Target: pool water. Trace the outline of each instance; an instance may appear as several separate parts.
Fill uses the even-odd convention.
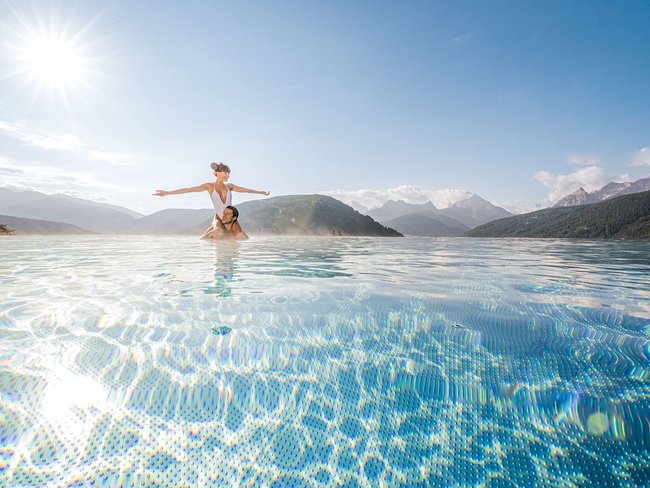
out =
[[[14,237],[0,238],[0,486],[362,486],[638,486],[650,484],[650,242],[558,240],[260,237],[241,243],[217,243],[182,237]]]

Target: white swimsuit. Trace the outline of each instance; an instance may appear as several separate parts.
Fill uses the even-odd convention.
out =
[[[225,203],[222,201],[219,193],[213,185],[213,189],[210,193],[210,197],[213,203],[215,211],[215,221],[217,219],[221,220],[224,211],[227,207],[231,205],[232,195],[231,189],[227,188],[227,194]]]

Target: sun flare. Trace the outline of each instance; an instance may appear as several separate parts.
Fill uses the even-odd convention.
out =
[[[58,88],[65,88],[83,81],[84,61],[79,48],[70,40],[51,35],[38,35],[31,38],[21,51],[21,60],[25,73],[36,82]]]
[[[57,11],[42,11],[32,5],[32,9],[14,4],[9,4],[13,18],[5,21],[4,26],[14,26],[6,31],[9,35],[1,46],[3,53],[9,62],[7,71],[0,79],[14,84],[16,93],[29,88],[33,89],[32,103],[36,104],[43,95],[53,101],[62,99],[67,106],[70,98],[84,98],[84,93],[88,90],[97,92],[98,60],[97,48],[102,44],[101,40],[92,34],[94,24],[101,17],[101,13],[85,23],[79,23],[72,17]]]

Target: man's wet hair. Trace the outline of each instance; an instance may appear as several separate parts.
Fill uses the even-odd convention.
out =
[[[236,207],[232,206],[227,206],[226,209],[231,209],[233,213],[233,220],[237,219],[239,215],[238,209]]]

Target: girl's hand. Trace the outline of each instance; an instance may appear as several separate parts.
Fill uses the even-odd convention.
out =
[[[270,191],[262,191],[262,194],[266,196],[270,195]]]
[[[164,190],[156,190],[154,194],[152,195],[157,196],[163,197],[166,196],[168,192]]]

